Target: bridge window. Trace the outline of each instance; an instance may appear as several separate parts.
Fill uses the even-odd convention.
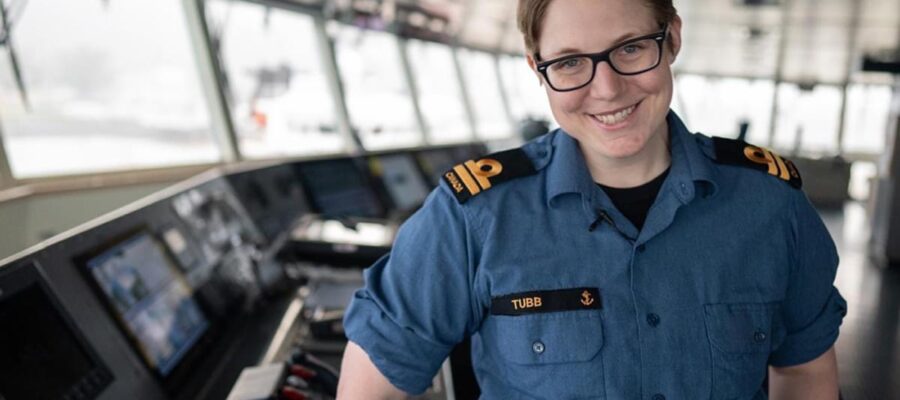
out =
[[[497,67],[494,57],[488,53],[466,49],[459,49],[459,56],[464,80],[472,105],[476,126],[476,131],[479,138],[484,139],[492,139],[509,137],[512,131],[501,94],[500,84],[498,80]]]
[[[841,89],[836,86],[824,85],[817,85],[811,90],[802,90],[797,84],[789,83],[782,83],[778,89],[779,104],[778,117],[775,130],[774,147],[791,154],[796,150],[801,154],[810,155],[825,155],[829,156],[838,154],[837,137],[841,108],[840,104],[842,93]]]
[[[413,72],[415,76],[419,102],[429,133],[429,139],[431,143],[441,143],[458,142],[471,139],[472,134],[464,107],[461,89],[451,49],[445,45],[410,39],[407,43],[407,50]]]
[[[220,158],[211,130],[210,114],[202,92],[181,2],[177,0],[130,0],[126,1],[74,1],[32,2],[9,13],[12,26],[11,38],[21,72],[21,85],[17,85],[13,68],[4,46],[0,50],[0,121],[11,168],[17,178],[83,173],[214,162]]]
[[[334,38],[337,63],[344,89],[345,98],[352,126],[359,136],[364,147],[369,150],[418,145],[422,143],[422,136],[417,124],[408,83],[404,75],[398,40],[395,36],[382,32],[364,30],[354,27],[337,23],[330,23],[329,30]]]
[[[211,39],[218,52],[226,79],[222,86],[243,156],[252,158],[340,152],[346,144],[337,126],[334,97],[329,88],[315,29],[313,18],[307,15],[240,1],[211,0],[206,2],[206,15]]]
[[[673,103],[678,103],[690,129],[707,135],[734,138],[738,138],[740,125],[743,121],[749,124],[745,140],[756,145],[768,146],[774,86],[771,80],[751,80],[732,78],[712,78],[693,75],[681,75],[677,81],[678,99],[673,99]],[[677,101],[683,99],[683,104]]]
[[[529,119],[542,119],[548,121],[551,125],[556,126],[550,109],[546,94],[539,79],[529,67],[524,57],[500,56],[499,61],[500,75],[513,119],[517,122]]]
[[[884,85],[873,85],[851,84],[847,94],[847,112],[845,120],[845,132],[843,138],[843,150],[850,153],[864,153],[878,155],[888,147],[886,142],[892,95],[890,86]]]

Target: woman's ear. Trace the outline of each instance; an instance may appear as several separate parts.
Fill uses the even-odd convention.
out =
[[[529,67],[534,74],[537,79],[539,83],[539,85],[543,86],[543,80],[540,73],[537,71],[536,66],[536,62],[532,55],[526,54],[526,56],[525,57]]]
[[[671,52],[670,64],[674,63],[680,51],[682,44],[682,38],[681,33],[682,21],[680,16],[676,15],[669,25],[668,42],[669,40],[668,47]]]

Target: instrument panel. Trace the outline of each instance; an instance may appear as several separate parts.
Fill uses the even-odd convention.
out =
[[[287,163],[236,171],[214,170],[184,181],[55,237],[25,253],[0,262],[0,325],[16,329],[0,329],[0,399],[223,399],[243,368],[259,363],[301,281],[286,275],[287,266],[280,256],[301,226],[340,227],[346,234],[329,236],[338,241],[364,234],[368,221],[390,220],[395,224],[419,207],[435,185],[434,169],[479,156],[484,147],[466,145]],[[327,217],[322,222],[309,224],[312,214]]]

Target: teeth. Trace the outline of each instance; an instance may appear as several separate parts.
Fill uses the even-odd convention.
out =
[[[619,123],[623,121],[633,112],[636,107],[636,104],[626,109],[612,114],[598,115],[594,116],[602,123],[608,125],[613,125]]]

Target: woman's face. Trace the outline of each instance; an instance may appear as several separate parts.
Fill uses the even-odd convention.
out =
[[[583,88],[569,92],[556,92],[544,83],[552,111],[559,125],[581,143],[582,150],[603,158],[623,160],[641,154],[649,141],[666,139],[667,127],[665,121],[672,95],[673,83],[670,65],[675,58],[667,42],[659,66],[642,74],[630,76],[619,75],[605,62],[599,63],[593,81]],[[660,30],[652,11],[640,0],[557,0],[550,4],[544,17],[538,43],[541,60],[548,60],[571,54],[601,52],[627,39],[655,33]],[[680,44],[680,20],[676,18],[669,26],[669,34],[676,50]],[[534,70],[535,61],[530,56],[528,62]]]

